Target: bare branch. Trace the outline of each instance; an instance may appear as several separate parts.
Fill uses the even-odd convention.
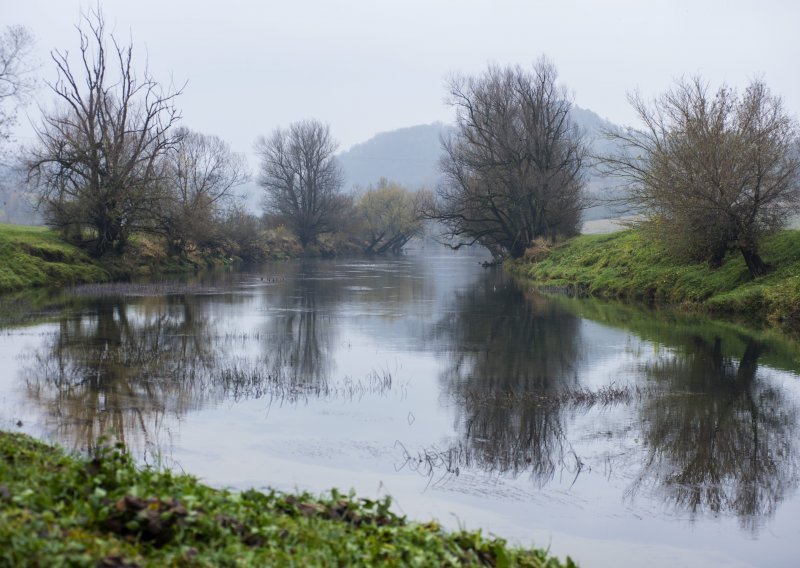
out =
[[[552,238],[574,234],[579,230],[582,210],[589,205],[584,193],[584,166],[586,146],[582,136],[569,117],[571,105],[567,91],[556,84],[557,75],[554,65],[542,58],[529,73],[519,67],[500,68],[492,65],[482,75],[470,77],[454,76],[449,83],[449,103],[456,108],[457,132],[442,141],[443,155],[439,164],[445,180],[437,190],[437,204],[426,215],[443,223],[456,247],[478,242],[491,250],[495,256],[520,256],[536,237]]]

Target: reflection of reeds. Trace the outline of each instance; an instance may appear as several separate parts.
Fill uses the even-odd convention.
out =
[[[503,390],[505,391],[490,390],[468,389],[463,392],[464,401],[475,404],[507,407],[523,405],[551,408],[583,408],[587,409],[596,406],[608,406],[620,404],[629,404],[645,399],[663,395],[664,393],[655,389],[629,385],[619,386],[612,384],[596,390],[585,388],[574,388],[543,392]]]
[[[428,478],[428,485],[443,485],[461,474],[462,469],[474,469],[497,474],[509,474],[514,478],[526,471],[541,486],[549,480],[555,472],[556,464],[543,461],[534,448],[529,448],[530,452],[526,452],[523,446],[515,447],[514,455],[498,456],[488,456],[482,451],[460,441],[449,448],[441,449],[435,445],[412,452],[398,440],[394,444],[401,449],[401,463],[395,470],[407,469]],[[562,469],[575,475],[575,480],[583,469],[584,464],[572,448],[559,444],[559,459]]]
[[[362,379],[344,378],[338,381],[316,378],[299,378],[292,374],[285,372],[286,366],[280,361],[259,361],[255,362],[243,360],[235,362],[223,368],[217,369],[213,374],[212,381],[223,389],[226,395],[233,400],[268,397],[281,403],[293,403],[306,401],[310,398],[328,399],[359,400],[365,396],[384,396],[392,390],[395,382],[389,371],[373,371]]]

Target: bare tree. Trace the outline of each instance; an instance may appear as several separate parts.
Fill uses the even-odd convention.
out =
[[[438,202],[430,216],[444,223],[449,237],[455,239],[455,247],[478,243],[487,247],[497,257],[520,257],[536,237],[552,238],[576,234],[580,228],[582,210],[589,206],[584,194],[583,168],[586,152],[583,137],[570,118],[571,103],[566,88],[556,85],[557,73],[553,64],[543,58],[536,63],[530,73],[520,67],[489,67],[482,75],[467,77],[458,76],[449,81],[449,103],[456,108],[456,133],[443,141],[443,154],[440,164],[445,179],[438,189]]]
[[[178,141],[174,148],[165,157],[166,178],[162,204],[156,212],[159,228],[167,238],[171,252],[186,252],[190,246],[212,238],[215,228],[222,220],[222,213],[234,197],[232,190],[249,179],[246,162],[242,155],[231,152],[230,147],[222,139],[181,128],[176,133]]]
[[[642,226],[648,228],[673,251],[691,259],[707,261],[713,267],[719,266],[727,252],[736,250],[741,253],[752,277],[766,274],[770,268],[759,255],[759,243],[763,236],[784,226],[788,217],[796,212],[800,198],[800,153],[797,122],[784,109],[780,98],[772,94],[762,80],[753,81],[742,94],[724,85],[713,93],[699,76],[689,80],[682,80],[648,105],[638,94],[629,95],[629,100],[643,124],[641,129],[631,128],[607,133],[609,138],[619,143],[621,151],[601,159],[604,172],[622,179],[626,194],[621,200],[641,214]]]
[[[315,241],[319,235],[334,230],[339,210],[344,204],[341,195],[343,176],[334,156],[338,145],[332,137],[328,126],[316,120],[306,120],[291,124],[287,129],[276,129],[269,138],[260,137],[254,146],[261,161],[258,183],[264,188],[266,195],[265,203],[267,211],[277,215],[298,238],[303,246]]]
[[[17,105],[25,99],[32,89],[35,83],[32,77],[33,66],[31,60],[31,53],[34,42],[33,35],[23,26],[7,26],[0,34],[0,140],[8,138],[10,128],[15,124]]]
[[[174,101],[181,91],[173,89],[164,90],[145,69],[139,76],[135,71],[132,46],[122,46],[112,34],[108,44],[102,12],[90,11],[77,27],[80,40],[80,53],[77,65],[72,64],[68,51],[54,51],[51,56],[58,70],[58,80],[50,86],[60,104],[53,112],[45,112],[42,123],[37,130],[38,143],[27,159],[29,177],[35,185],[49,223],[82,237],[84,228],[91,229],[90,243],[95,254],[123,248],[132,232],[139,230],[152,230],[151,215],[160,202],[164,176],[162,156],[178,142],[179,135],[172,127],[180,119]]]

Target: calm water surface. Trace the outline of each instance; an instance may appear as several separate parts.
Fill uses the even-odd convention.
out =
[[[396,260],[286,262],[251,271],[209,274],[190,280],[84,287],[54,296],[42,292],[2,300],[0,311],[0,428],[20,429],[77,450],[91,448],[102,435],[123,439],[140,461],[189,471],[212,484],[237,488],[266,487],[320,493],[332,487],[352,488],[365,497],[392,495],[397,511],[419,519],[437,518],[447,526],[481,528],[519,543],[547,546],[560,557],[569,554],[584,565],[796,566],[800,531],[798,428],[800,354],[793,344],[777,336],[750,334],[730,325],[697,321],[623,306],[539,296],[522,290],[497,271],[480,268],[478,256],[429,248]]]

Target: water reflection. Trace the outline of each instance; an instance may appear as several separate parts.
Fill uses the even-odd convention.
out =
[[[540,487],[548,482],[569,455],[571,466],[580,466],[566,439],[563,408],[558,402],[542,402],[556,394],[579,386],[578,368],[581,358],[580,318],[565,312],[543,298],[528,302],[517,287],[497,272],[487,274],[480,285],[457,295],[450,316],[436,327],[451,337],[448,353],[451,363],[441,379],[446,393],[457,403],[456,426],[460,439],[458,446],[447,451],[449,463],[453,458],[463,467],[475,466],[485,470],[516,475],[527,471]]]
[[[273,358],[281,368],[274,371],[286,373],[291,382],[309,384],[327,382],[330,378],[336,329],[332,321],[332,312],[343,296],[344,287],[340,279],[325,278],[319,271],[319,262],[305,260],[287,266],[281,273],[279,284],[270,291],[270,303],[278,316],[266,319],[264,351],[272,354]]]
[[[525,294],[499,272],[472,268],[446,258],[364,263],[303,261],[268,266],[263,273],[238,273],[209,278],[196,286],[141,287],[133,297],[125,286],[107,287],[37,308],[48,334],[25,353],[22,376],[27,400],[44,412],[49,437],[77,448],[92,447],[101,435],[117,437],[143,456],[149,451],[170,454],[170,429],[196,411],[228,403],[224,436],[252,436],[252,415],[236,416],[248,401],[285,404],[261,431],[290,432],[291,453],[307,439],[311,451],[297,462],[311,464],[332,453],[330,468],[348,470],[348,451],[358,452],[353,469],[384,471],[394,465],[399,451],[408,466],[442,483],[465,483],[465,471],[518,480],[520,486],[567,495],[580,475],[602,477],[605,460],[623,454],[613,471],[625,471],[616,488],[591,479],[603,491],[618,491],[620,507],[663,505],[682,516],[737,517],[743,526],[754,531],[796,492],[800,475],[797,460],[798,390],[795,379],[800,363],[796,346],[727,326],[607,304]],[[397,403],[385,396],[399,385],[389,374],[380,372],[389,356],[415,370],[403,385],[411,400]],[[225,457],[270,462],[274,446],[262,439],[258,450]],[[354,401],[350,407],[293,404],[318,398]],[[412,421],[409,409],[418,404],[437,419]],[[348,378],[346,369],[363,369],[367,364],[380,371]],[[294,452],[275,459],[294,464]],[[367,429],[366,439],[352,440]],[[326,489],[327,477],[316,490]]]
[[[660,385],[667,385],[675,393],[689,393],[682,396],[667,396],[645,401],[640,407],[642,434],[647,450],[647,458],[630,491],[632,496],[647,488],[669,505],[688,512],[693,518],[703,513],[734,513],[743,525],[754,531],[764,518],[772,516],[781,502],[798,487],[797,438],[797,407],[795,401],[789,400],[781,386],[770,381],[759,369],[759,359],[766,346],[752,338],[748,339],[738,359],[725,355],[720,336],[709,339],[699,335],[690,335],[676,351],[665,352],[654,361],[642,366],[648,380]]]
[[[77,448],[92,448],[101,436],[109,436],[136,447],[142,442],[149,443],[157,436],[166,412],[179,416],[200,406],[213,394],[197,385],[216,362],[210,350],[207,320],[197,314],[195,299],[187,297],[149,297],[134,304],[119,297],[97,298],[88,314],[60,317],[55,331],[40,348],[27,355],[29,362],[23,371],[29,398],[46,409],[48,428],[56,438]]]
[[[701,515],[737,515],[743,527],[755,531],[798,486],[800,479],[797,456],[797,402],[760,362],[764,355],[785,363],[793,360],[784,344],[759,339],[736,328],[671,319],[667,327],[637,311],[636,325],[660,340],[653,347],[633,354],[634,377],[642,377],[636,385],[605,386],[595,391],[580,383],[588,360],[583,345],[593,340],[583,332],[578,310],[567,309],[564,302],[521,292],[496,275],[488,275],[478,287],[455,297],[453,310],[436,328],[436,334],[450,337],[449,365],[442,378],[445,394],[457,405],[456,441],[443,448],[435,444],[414,452],[402,447],[407,466],[438,482],[450,480],[468,468],[516,477],[527,474],[540,489],[565,469],[578,476],[584,467],[601,469],[604,464],[587,462],[588,458],[577,454],[570,443],[589,433],[573,430],[576,407],[599,416],[615,413],[618,404],[632,407],[640,418],[634,426],[646,451],[626,496],[632,501],[642,497],[659,500],[670,508],[696,518]],[[612,314],[614,307],[603,304],[604,321],[631,325],[630,313]],[[600,445],[607,432],[592,434]]]

